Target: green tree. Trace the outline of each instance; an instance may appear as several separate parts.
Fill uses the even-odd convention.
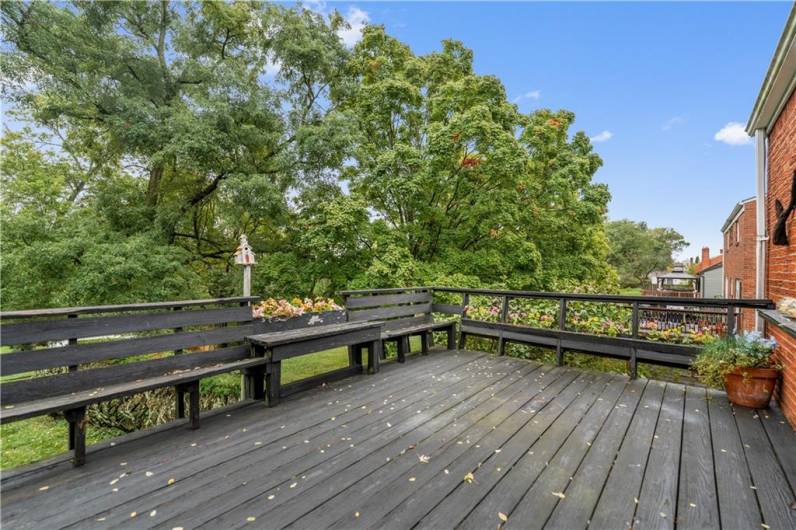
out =
[[[638,286],[646,284],[649,273],[657,270],[663,270],[673,265],[673,254],[682,250],[688,245],[682,235],[670,228],[649,228],[645,222],[637,222],[629,220],[618,220],[607,223],[607,233],[610,246],[609,263],[619,272],[620,284],[624,286]]]
[[[389,245],[401,244],[406,252],[397,253],[424,264],[445,264],[418,268],[440,276],[455,272],[480,278],[483,282],[518,287],[550,287],[552,280],[565,278],[587,281],[604,281],[612,275],[605,263],[607,248],[603,228],[606,205],[610,197],[605,186],[590,182],[601,163],[584,133],[568,134],[575,115],[569,112],[541,111],[525,116],[508,100],[503,85],[496,77],[474,74],[472,52],[458,41],[444,40],[441,51],[416,57],[408,47],[386,34],[382,27],[369,26],[355,48],[349,67],[357,82],[342,103],[357,120],[360,133],[353,152],[355,163],[345,170],[354,194],[364,199],[391,231]]]

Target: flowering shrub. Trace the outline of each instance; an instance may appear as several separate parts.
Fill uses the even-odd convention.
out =
[[[686,314],[669,312],[665,309],[642,311],[639,333],[641,338],[654,341],[683,344],[705,344],[719,337],[723,330],[723,322],[714,322],[696,312]],[[632,308],[627,305],[585,301],[569,301],[565,330],[616,337],[632,335]],[[559,300],[518,298],[511,300],[506,322],[511,324],[550,329],[558,328]],[[472,297],[463,315],[470,319],[489,322],[499,322],[502,305],[502,299],[493,297]]]
[[[307,313],[316,313],[330,311],[339,311],[344,309],[331,299],[317,298],[314,299],[308,298],[301,299],[297,298],[290,300],[269,298],[252,307],[253,315],[254,318],[290,318],[300,316]]]
[[[729,336],[709,342],[694,362],[692,366],[703,383],[716,387],[721,387],[724,382],[724,376],[738,368],[778,368],[771,355],[777,344],[774,339],[765,339],[760,332],[747,332],[739,336]]]

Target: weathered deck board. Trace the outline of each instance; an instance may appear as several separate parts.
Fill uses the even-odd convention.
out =
[[[528,361],[471,352],[440,352],[410,358],[406,365],[389,365],[377,376],[359,376],[289,398],[274,410],[255,403],[206,418],[198,432],[174,426],[95,451],[85,467],[77,470],[59,463],[2,479],[2,525],[9,528],[313,528],[562,528],[611,528],[644,527],[723,528],[796,528],[795,512],[792,508],[796,437],[776,407],[764,412],[732,408],[722,393],[674,384],[542,366]]]

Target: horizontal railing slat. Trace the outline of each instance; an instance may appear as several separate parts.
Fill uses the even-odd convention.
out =
[[[688,345],[674,344],[621,337],[615,337],[552,329],[536,328],[511,324],[462,319],[462,333],[519,342],[523,342],[547,346],[555,346],[560,339],[562,348],[587,353],[608,355],[623,358],[630,358],[632,348],[636,348],[638,359],[653,362],[665,362],[671,365],[688,366],[690,362],[700,351],[699,347]]]
[[[489,289],[438,287],[433,287],[433,291],[471,294],[472,295],[505,296],[517,298],[564,299],[569,300],[599,302],[611,302],[631,304],[635,302],[652,305],[698,306],[709,307],[734,307],[749,308],[772,309],[775,304],[769,299],[724,299],[652,297],[621,295],[565,293],[561,292],[527,291],[497,290]]]
[[[24,351],[18,351],[0,355],[0,369],[4,375],[16,374],[25,372],[94,362],[117,358],[183,349],[201,346],[242,341],[246,335],[252,334],[255,329],[254,323],[245,325],[217,328],[210,330],[185,332],[149,337],[138,338],[108,342],[69,345],[61,347]]]
[[[238,304],[255,302],[259,301],[261,297],[250,296],[248,297],[238,297],[177,301],[158,302],[152,303],[141,303],[95,306],[39,309],[12,311],[0,312],[0,320],[8,319],[42,317],[63,316],[82,314],[112,313],[116,312],[149,310],[154,309],[167,309],[177,307],[185,307],[207,305]]]
[[[371,296],[351,297],[346,300],[346,307],[350,309],[358,309],[376,307],[389,305],[427,302],[431,302],[431,293],[427,291],[423,292],[417,292],[402,294],[381,295]]]
[[[0,400],[5,403],[15,403],[61,395],[153,377],[164,376],[171,372],[242,360],[250,356],[250,349],[247,344],[207,351],[170,356],[165,358],[115,365],[82,371],[78,371],[46,377],[41,377],[4,383],[0,387]]]
[[[431,302],[427,303],[417,304],[411,305],[382,307],[348,312],[349,321],[376,320],[387,319],[404,316],[417,315],[431,312]]]
[[[150,330],[236,322],[252,321],[251,307],[245,306],[231,307],[201,310],[185,310],[166,312],[87,318],[80,318],[12,323],[0,326],[0,345],[10,345],[104,336]]]
[[[463,313],[463,308],[461,305],[447,304],[441,304],[434,303],[432,306],[432,312],[439,313],[447,314],[460,315]]]

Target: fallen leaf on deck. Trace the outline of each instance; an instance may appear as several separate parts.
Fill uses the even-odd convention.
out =
[[[498,512],[498,517],[501,521],[506,522],[508,521],[508,516],[505,514],[501,512]]]
[[[464,479],[463,480],[468,483],[472,483],[474,479],[474,475],[470,472],[468,472],[464,477]]]
[[[562,499],[563,499],[567,496],[562,492],[552,492],[553,495],[558,497]]]

